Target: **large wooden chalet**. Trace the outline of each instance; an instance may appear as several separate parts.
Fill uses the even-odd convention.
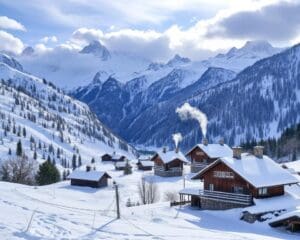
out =
[[[206,167],[221,157],[231,157],[232,155],[232,150],[229,146],[225,144],[223,139],[220,140],[219,143],[215,144],[209,144],[207,139],[204,139],[202,144],[198,144],[191,149],[191,150],[186,153],[187,158],[190,160],[191,164],[191,172],[194,173],[198,172]]]
[[[265,198],[282,195],[284,194],[284,186],[297,183],[298,181],[296,178],[267,156],[263,155],[263,147],[258,146],[254,148],[254,154],[242,153],[242,148],[233,148],[233,156],[220,158],[212,163],[192,177],[192,179],[199,179],[203,180],[203,190],[197,189],[184,189],[180,191],[181,199],[184,195],[188,195],[191,200],[192,206],[196,206],[205,209],[225,209],[248,206],[253,204],[253,198]]]
[[[165,147],[163,150],[156,153],[151,159],[154,163],[154,174],[158,176],[165,177],[182,176],[183,172],[183,165],[188,162],[183,153],[181,152],[177,149],[173,151],[167,151]]]
[[[82,170],[75,170],[66,178],[71,180],[71,185],[76,186],[83,186],[95,188],[106,187],[108,184],[108,179],[112,177],[105,172],[91,170],[91,167],[87,166],[86,171]]]

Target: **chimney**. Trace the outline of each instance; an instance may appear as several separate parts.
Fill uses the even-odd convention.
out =
[[[223,146],[224,144],[224,138],[220,138],[219,143],[219,144]]]
[[[163,147],[163,153],[166,153],[167,151],[167,147]]]
[[[179,152],[179,148],[178,145],[175,149],[175,152],[178,153]]]
[[[88,165],[86,167],[86,172],[90,172],[91,171],[91,167],[92,166]]]
[[[253,151],[254,155],[258,158],[263,158],[263,153],[264,147],[262,146],[255,146],[253,149]]]
[[[208,144],[208,140],[205,136],[203,139],[203,145],[207,146]]]
[[[237,159],[241,159],[242,148],[240,147],[234,147],[232,148],[233,152],[233,158]]]

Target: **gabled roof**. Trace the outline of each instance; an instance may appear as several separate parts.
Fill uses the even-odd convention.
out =
[[[171,162],[176,159],[177,159],[183,162],[187,163],[188,161],[184,155],[181,151],[175,152],[177,151],[171,151],[163,152],[163,150],[156,152],[152,159],[157,155],[160,157],[164,164]]]
[[[112,178],[105,172],[99,171],[92,171],[94,170],[89,171],[79,170],[75,170],[66,178],[71,179],[83,180],[94,181],[99,181],[105,174],[108,178]]]
[[[116,162],[115,165],[117,167],[125,167],[127,163],[128,162],[123,161],[121,162]],[[130,163],[129,165],[131,166]]]
[[[143,166],[146,167],[153,167],[154,165],[153,161],[147,160],[142,160],[144,161],[139,161],[138,163]]]
[[[198,179],[202,177],[205,172],[206,172],[218,163],[222,162],[247,181],[256,188],[274,186],[291,184],[299,182],[295,177],[270,158],[264,155],[263,158],[258,158],[251,154],[245,153],[241,155],[241,159],[237,159],[230,157],[219,158],[219,159],[202,170],[193,176],[192,179]]]
[[[289,212],[283,214],[277,217],[273,220],[272,219],[269,223],[270,226],[275,227],[277,226],[282,222],[289,219],[295,218],[300,219],[300,209],[299,209]]]
[[[206,144],[208,145],[202,144],[197,144],[197,145],[193,147],[190,151],[188,151],[186,155],[187,155],[197,147],[198,147],[204,151],[210,158],[228,157],[231,157],[233,154],[233,152],[231,148],[226,144]]]

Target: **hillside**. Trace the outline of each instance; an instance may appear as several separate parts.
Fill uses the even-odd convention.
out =
[[[87,105],[71,98],[50,82],[38,78],[32,75],[22,72],[20,68],[16,69],[15,66],[19,66],[12,59],[11,64],[8,61],[0,62],[0,127],[0,157],[1,161],[9,159],[15,154],[16,144],[19,140],[22,142],[24,152],[31,159],[35,154],[38,162],[50,157],[51,160],[66,167],[70,165],[71,158],[75,154],[78,161],[80,155],[82,163],[89,162],[93,156],[98,161],[102,153],[115,151],[126,155],[131,158],[136,154],[135,149],[116,136],[98,120],[94,114],[89,109]]]

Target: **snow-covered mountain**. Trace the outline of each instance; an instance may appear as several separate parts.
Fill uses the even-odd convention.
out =
[[[143,144],[153,146],[172,145],[171,135],[176,132],[180,132],[184,135],[184,139],[180,146],[186,148],[200,141],[202,137],[197,123],[193,121],[186,122],[182,122],[175,112],[176,108],[186,102],[200,109],[207,114],[209,120],[208,129],[208,137],[211,141],[215,141],[222,136],[230,144],[237,144],[242,141],[272,137],[278,137],[286,127],[297,124],[300,120],[300,45],[296,45],[288,50],[257,62],[253,65],[240,72],[236,77],[229,76],[226,80],[218,81],[219,83],[212,86],[200,88],[187,94],[181,94],[188,89],[197,89],[194,84],[184,89],[170,99],[151,106],[143,111],[133,119],[129,120],[122,125],[122,129],[125,129],[125,137],[136,144]],[[220,70],[215,69],[211,69],[201,76],[197,84],[204,82],[211,83],[219,75],[224,77],[229,74],[224,74],[220,75]]]
[[[98,41],[92,41],[89,45],[85,46],[80,52],[80,53],[87,54],[92,54],[97,57],[101,58],[101,60],[106,61],[111,57],[110,53],[105,46],[104,46]]]
[[[80,50],[72,49],[62,46],[40,53],[29,47],[25,48],[24,53],[17,58],[27,71],[35,75],[49,80],[60,87],[68,90],[83,86],[89,85],[97,72],[105,72],[107,75],[112,76],[120,82],[125,83],[135,78],[145,78],[144,87],[150,86],[151,84],[167,75],[176,68],[180,68],[191,73],[188,79],[182,82],[182,88],[196,81],[206,71],[208,67],[219,67],[232,70],[238,72],[260,59],[270,56],[281,50],[271,46],[269,43],[260,41],[247,42],[241,49],[232,48],[228,53],[219,55],[203,61],[191,61],[190,59],[176,55],[166,63],[159,63],[153,62],[147,59],[124,52],[113,52],[108,49],[98,41],[94,41]]]
[[[155,135],[157,126],[150,128],[148,127],[154,124],[144,120],[153,114],[152,109],[158,106],[164,106],[165,102],[172,105],[180,100],[185,100],[190,98],[198,92],[212,88],[220,84],[233,79],[239,71],[260,59],[277,53],[281,49],[273,48],[268,42],[247,42],[244,47],[238,49],[234,48],[225,54],[220,54],[213,58],[203,61],[195,62],[177,55],[165,64],[161,63],[151,63],[144,72],[137,73],[135,78],[125,83],[121,83],[116,77],[113,78],[114,86],[109,88],[103,86],[110,85],[112,78],[107,76],[104,72],[98,72],[94,78],[99,80],[91,83],[85,87],[79,88],[72,94],[77,98],[87,103],[96,114],[101,119],[114,130],[130,141],[138,144],[159,145],[165,142],[151,136],[151,133]],[[138,136],[138,132],[146,126],[150,132],[142,136]],[[170,143],[170,136],[162,136],[163,139]],[[164,116],[164,112],[160,112],[160,116]],[[156,121],[161,122],[158,118]]]
[[[71,49],[63,46],[59,46],[51,50],[40,53],[34,51],[33,53],[29,54],[24,53],[17,57],[17,59],[24,67],[24,69],[30,73],[41,78],[44,78],[52,82],[59,87],[68,90],[87,85],[92,81],[97,72],[105,72],[108,76],[113,76],[124,83],[134,78],[137,74],[137,73],[145,70],[152,61],[143,58],[125,53],[115,52],[111,52],[99,42],[93,41],[82,49]]]
[[[76,100],[66,95],[62,90],[58,88],[52,83],[21,71],[23,67],[14,59],[4,55],[0,55],[0,127],[0,160],[10,159],[9,148],[14,155],[17,141],[21,140],[25,152],[28,157],[33,157],[35,151],[37,154],[37,160],[40,161],[45,157],[49,156],[58,163],[65,159],[70,161],[73,154],[82,156],[82,162],[89,162],[93,156],[98,161],[102,153],[115,151],[133,158],[136,153],[135,149],[114,134],[100,122],[96,116],[92,113],[87,105]]]

